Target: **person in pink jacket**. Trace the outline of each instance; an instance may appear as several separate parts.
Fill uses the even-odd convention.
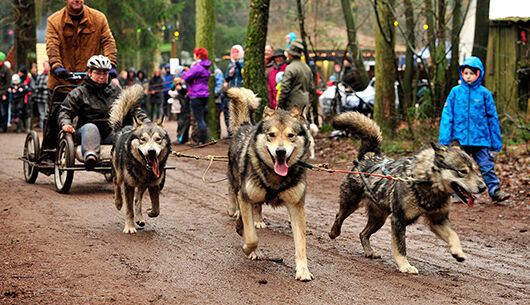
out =
[[[269,107],[273,109],[277,109],[277,84],[276,77],[278,73],[283,71],[286,69],[287,65],[286,61],[286,57],[282,49],[276,49],[272,57],[273,62],[273,66],[269,74],[268,81],[269,103]]]

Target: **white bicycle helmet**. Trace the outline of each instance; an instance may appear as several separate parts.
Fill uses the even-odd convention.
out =
[[[112,67],[110,60],[106,57],[102,55],[94,55],[88,60],[87,67],[89,70],[96,69],[101,69],[110,70]]]

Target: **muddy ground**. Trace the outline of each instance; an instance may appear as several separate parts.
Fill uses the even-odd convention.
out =
[[[117,211],[113,204],[113,188],[100,173],[77,172],[69,195],[56,193],[52,176],[39,175],[36,184],[27,184],[24,180],[21,161],[17,159],[23,152],[24,134],[0,133],[0,259],[0,303],[13,304],[330,304],[528,304],[530,297],[530,249],[528,184],[505,207],[491,205],[485,195],[473,209],[459,203],[453,207],[451,218],[469,260],[459,264],[452,258],[445,244],[431,233],[421,220],[407,229],[408,260],[419,269],[420,275],[400,274],[391,256],[389,220],[372,238],[372,245],[383,254],[381,259],[373,260],[364,257],[358,236],[366,221],[364,211],[360,210],[346,220],[340,237],[331,241],[327,235],[338,207],[338,190],[343,174],[309,172],[306,202],[307,220],[307,248],[309,269],[316,278],[310,282],[295,281],[294,245],[285,209],[263,208],[268,228],[259,230],[260,246],[266,257],[263,261],[249,261],[241,251],[242,239],[235,231],[234,222],[226,213],[227,181],[205,185],[201,179],[209,162],[171,157],[168,164],[177,168],[168,172],[167,179],[161,198],[161,215],[156,219],[147,219],[146,228],[133,235],[123,235],[124,211]],[[187,150],[189,154],[226,155],[227,143],[220,143],[206,148]],[[225,178],[226,163],[216,161],[205,177],[211,181]],[[173,150],[182,151],[188,147],[178,146]],[[170,124],[169,129],[174,136],[174,126]],[[143,209],[150,205],[147,199]]]

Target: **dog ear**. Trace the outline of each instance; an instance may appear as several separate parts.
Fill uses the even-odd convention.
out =
[[[455,139],[450,143],[450,147],[456,147],[461,148],[461,145],[457,139]]]
[[[433,151],[438,152],[442,150],[442,146],[441,146],[438,144],[434,142],[431,142],[431,147],[435,150]]]
[[[138,119],[135,115],[131,116],[133,117],[133,120],[134,124],[133,122],[134,129],[136,129],[142,125],[143,125],[143,122]]]
[[[300,112],[303,117],[306,118],[306,115],[305,115],[308,108],[308,106],[306,105],[304,105],[301,110],[301,112]]]
[[[157,122],[157,124],[158,126],[162,126],[165,119],[165,115],[163,113]]]
[[[293,107],[290,112],[290,115],[295,118],[299,118],[301,114],[297,105],[293,106]]]
[[[270,108],[267,105],[264,109],[263,116],[263,118],[266,118],[273,115],[274,114],[274,110]]]

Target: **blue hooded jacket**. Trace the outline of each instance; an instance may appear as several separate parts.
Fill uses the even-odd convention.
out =
[[[487,147],[494,151],[500,151],[502,144],[499,122],[494,100],[490,91],[481,85],[484,73],[483,65],[479,58],[473,56],[466,59],[460,67],[461,69],[465,66],[477,68],[480,74],[476,81],[470,84],[466,83],[462,77],[462,73],[460,73],[461,84],[452,88],[448,96],[443,110],[440,124],[439,141],[440,145],[449,145],[452,140],[456,139],[464,146],[476,146]]]

